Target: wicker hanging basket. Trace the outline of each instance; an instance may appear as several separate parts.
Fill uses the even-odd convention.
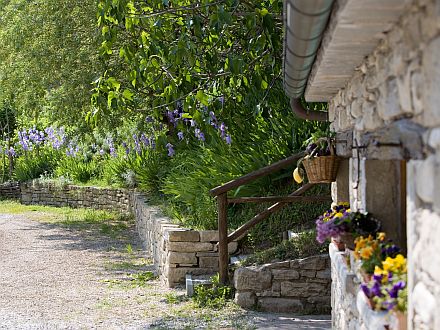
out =
[[[309,183],[330,183],[336,180],[337,173],[339,165],[340,159],[338,156],[334,155],[334,149],[330,147],[331,151],[331,155],[327,156],[323,156],[313,157],[303,159],[302,163],[306,171]]]

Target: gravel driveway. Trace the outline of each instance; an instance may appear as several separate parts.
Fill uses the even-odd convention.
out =
[[[0,214],[0,329],[142,329],[151,328],[172,329],[219,328],[268,329],[330,329],[328,317],[308,317],[302,318],[245,311],[232,304],[219,311],[195,308],[191,300],[186,299],[183,289],[170,289],[163,286],[155,279],[145,279],[142,275],[151,274],[152,267],[138,249],[139,244],[132,228],[126,232],[124,237],[115,238],[92,231],[75,229],[44,221],[44,214],[36,218],[34,214]]]

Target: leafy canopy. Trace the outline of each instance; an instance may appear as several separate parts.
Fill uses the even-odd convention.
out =
[[[104,39],[101,46],[101,53],[108,65],[107,70],[96,82],[93,101],[96,108],[88,117],[95,120],[121,112],[127,115],[141,111],[161,117],[166,107],[174,108],[177,102],[182,105],[184,111],[196,116],[201,106],[209,106],[213,109],[220,109],[224,112],[235,110],[260,113],[266,108],[284,108],[287,103],[280,82],[282,46],[282,24],[281,17],[282,1],[273,0],[257,1],[220,0],[216,1],[162,0],[141,1],[127,0],[100,0],[97,20]]]

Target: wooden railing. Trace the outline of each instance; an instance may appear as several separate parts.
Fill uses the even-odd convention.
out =
[[[219,269],[220,281],[225,285],[228,281],[228,266],[229,262],[228,243],[243,237],[253,227],[284,207],[289,203],[296,202],[308,202],[331,201],[330,196],[301,196],[307,191],[315,185],[311,183],[307,183],[289,195],[285,196],[251,197],[228,198],[227,193],[232,190],[259,178],[266,176],[289,166],[297,162],[305,154],[301,152],[255,171],[247,174],[234,180],[230,181],[223,185],[215,188],[210,191],[211,196],[216,196],[218,204],[218,219],[219,241],[218,245],[219,259]],[[262,203],[264,202],[275,202],[275,203],[255,216],[233,232],[228,235],[227,210],[229,204],[244,203]]]

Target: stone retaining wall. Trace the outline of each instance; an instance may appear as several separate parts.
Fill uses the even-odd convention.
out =
[[[19,182],[15,182],[9,181],[11,182],[7,182],[0,184],[0,199],[20,199],[21,194]]]
[[[236,291],[235,302],[245,308],[249,308],[256,307],[264,311],[277,312],[283,312],[303,314],[318,313],[330,313],[331,280],[330,267],[330,261],[328,255],[320,255],[303,259],[299,259],[268,264],[261,266],[244,267],[236,269],[234,276],[234,284]]]
[[[134,206],[137,229],[144,246],[152,257],[162,280],[170,287],[185,283],[185,274],[200,275],[214,275],[218,270],[218,255],[216,243],[218,242],[218,231],[200,231],[183,228],[173,223],[167,218],[162,215],[158,208],[148,205],[148,198],[140,194],[135,194],[134,201]],[[229,245],[229,253],[234,253],[238,246],[237,242],[231,242]]]
[[[133,192],[126,189],[103,188],[97,187],[87,187],[70,185],[60,186],[50,182],[39,182],[37,179],[32,181],[21,184],[21,203],[27,205],[43,205],[59,207],[67,206],[75,208],[81,207],[120,212],[125,213],[131,212]]]

